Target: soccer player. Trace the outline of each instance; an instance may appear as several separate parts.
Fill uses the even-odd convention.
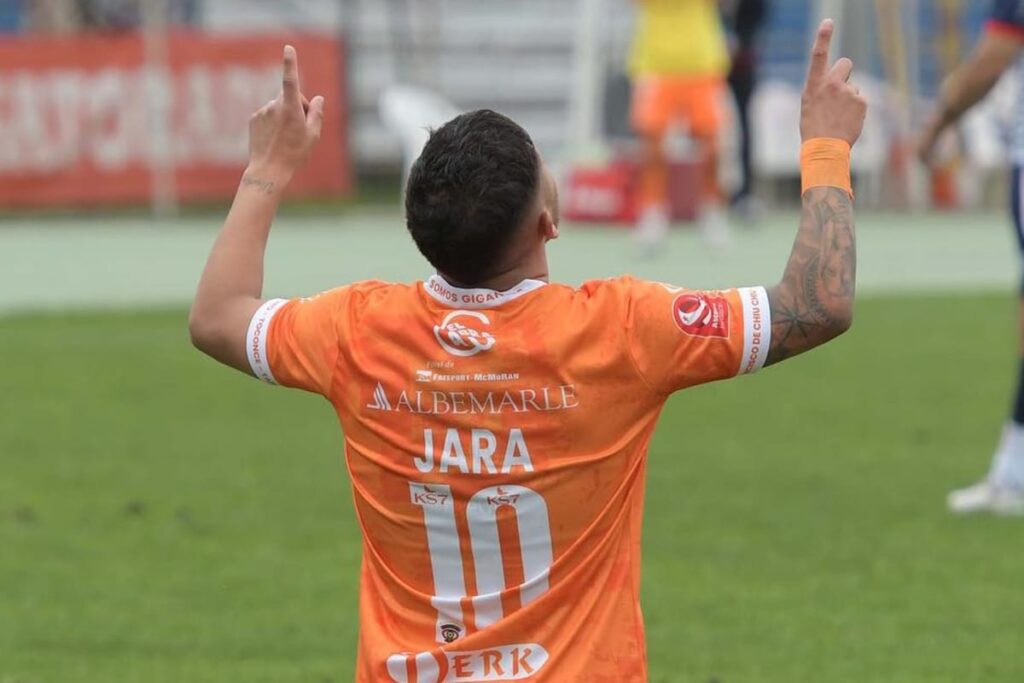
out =
[[[701,176],[698,195],[700,230],[707,243],[718,248],[728,243],[729,233],[723,193],[719,183],[718,136],[723,116],[721,106],[729,64],[727,42],[718,9],[718,0],[637,0],[638,16],[629,61],[633,90],[631,123],[644,142],[640,180],[640,212],[635,234],[647,250],[657,249],[667,236],[669,225],[669,197],[668,164],[664,147],[666,134],[673,125],[678,125],[692,137],[696,144]]]
[[[942,87],[937,108],[926,127],[919,143],[919,156],[927,163],[932,160],[937,142],[944,131],[987,94],[1010,67],[1018,63],[1024,40],[1024,0],[995,0],[985,30],[972,56],[949,76]],[[1020,366],[1015,397],[1010,418],[1004,428],[987,476],[977,484],[950,493],[947,503],[953,513],[993,512],[1000,514],[1024,515],[1024,283],[1022,283],[1019,314],[1020,338]],[[1024,146],[1024,76],[1017,75],[1018,102],[1010,156],[1013,166],[1011,178],[1011,211],[1019,248],[1024,249],[1024,225],[1022,221]]]
[[[361,683],[530,680],[539,683],[598,682],[639,683],[647,680],[643,626],[639,603],[640,533],[647,448],[662,406],[672,391],[752,372],[829,341],[849,328],[853,310],[856,257],[848,154],[862,127],[866,104],[847,81],[853,65],[845,58],[827,66],[832,22],[822,23],[808,71],[802,115],[803,216],[782,282],[775,285],[703,292],[625,277],[587,282],[579,288],[549,283],[545,244],[559,235],[556,185],[526,131],[504,116],[485,110],[460,115],[432,133],[408,180],[405,217],[411,237],[437,273],[413,284],[362,281],[304,299],[262,299],[263,252],[281,193],[319,135],[325,102],[300,93],[295,51],[285,47],[283,92],[251,119],[251,161],[200,282],[188,324],[195,345],[219,361],[269,382],[319,393],[330,401],[340,419],[363,545],[357,681]]]

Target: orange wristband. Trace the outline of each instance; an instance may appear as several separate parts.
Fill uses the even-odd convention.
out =
[[[813,138],[802,143],[800,164],[801,168],[802,194],[811,188],[824,186],[842,188],[853,198],[850,170],[850,158],[851,146],[844,140],[833,138]]]

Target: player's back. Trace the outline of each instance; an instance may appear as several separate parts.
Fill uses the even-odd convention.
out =
[[[330,398],[342,421],[356,509],[364,533],[358,682],[392,680],[401,682],[530,680],[555,682],[646,681],[643,628],[638,601],[640,529],[646,449],[663,401],[674,389],[759,368],[767,348],[766,297],[761,289],[695,293],[627,278],[590,283],[579,289],[529,280],[506,292],[455,289],[438,276],[414,285],[362,284],[335,290],[317,299],[267,305],[273,320],[252,338],[279,382],[320,391]],[[299,339],[321,338],[310,350],[295,347]],[[320,337],[307,333],[313,324],[323,327]]]
[[[351,346],[361,391],[344,412],[349,464],[368,547],[363,589],[365,627],[360,668],[371,681],[379,663],[411,646],[429,651],[447,642],[450,680],[494,680],[523,678],[534,670],[539,681],[601,680],[582,659],[599,658],[608,681],[643,680],[641,622],[635,593],[643,471],[642,451],[655,420],[653,397],[636,382],[636,371],[615,347],[622,341],[609,334],[611,304],[577,296],[571,289],[552,284],[495,306],[485,299],[478,304],[434,278],[427,286],[452,306],[415,291],[391,288],[363,321],[372,336]],[[393,657],[390,676],[402,681],[405,657]],[[412,619],[388,618],[398,608]]]

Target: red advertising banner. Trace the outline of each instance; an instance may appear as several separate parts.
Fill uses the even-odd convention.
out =
[[[324,95],[326,104],[322,136],[305,169],[296,176],[289,190],[293,196],[335,195],[347,193],[353,185],[347,143],[347,108],[342,48],[337,38],[312,34],[211,35],[198,32],[173,32],[167,36],[166,69],[148,63],[142,34],[107,34],[67,37],[20,37],[0,39],[0,208],[147,202],[154,192],[156,168],[173,168],[174,192],[178,202],[229,198],[236,188],[248,154],[248,121],[252,113],[278,94],[281,86],[281,52],[286,42],[298,49],[302,90],[307,96]]]

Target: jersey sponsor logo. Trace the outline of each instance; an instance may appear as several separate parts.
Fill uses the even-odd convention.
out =
[[[392,407],[382,384],[378,382],[374,390],[371,402],[366,404],[366,407],[372,409],[386,411],[392,411]]]
[[[254,369],[254,373],[262,378],[265,378],[266,364],[261,351],[261,342],[265,337],[264,329],[268,321],[265,313],[254,324],[250,342],[250,350],[251,364]]]
[[[764,361],[766,353],[764,332],[766,324],[760,293],[761,288],[750,288],[749,293],[750,320],[746,323],[750,328],[748,336],[750,340],[749,344],[750,350],[745,359],[742,373],[750,373],[756,371]]]
[[[484,313],[477,311],[456,310],[447,314],[440,324],[434,326],[434,334],[441,347],[450,354],[461,357],[470,357],[493,348],[496,342],[495,336],[479,327],[490,326],[490,320]]]
[[[441,415],[475,415],[482,414],[499,415],[507,413],[550,412],[574,409],[580,405],[574,384],[510,390],[472,391],[402,390],[398,393],[389,395],[382,383],[378,382],[369,401],[365,405],[368,409],[389,412],[406,412],[414,414]]]
[[[450,488],[446,487],[432,487],[426,484],[419,484],[411,487],[411,502],[416,505],[424,506],[428,505],[445,506],[450,504],[451,500]]]
[[[451,643],[458,639],[461,634],[462,629],[457,624],[445,623],[447,624],[442,624],[440,628],[442,637],[445,643]]]
[[[673,317],[677,325],[685,334],[701,337],[728,338],[729,334],[729,309],[728,302],[724,296],[718,296],[705,293],[692,292],[682,294],[673,301]]]
[[[415,375],[415,382],[422,383],[500,382],[516,381],[520,379],[520,372],[485,372],[463,373],[442,373],[427,369],[418,369]]]
[[[272,299],[263,303],[253,316],[248,329],[247,338],[247,354],[253,374],[258,378],[272,384],[277,384],[270,367],[266,354],[269,326],[271,320],[279,308],[287,302],[282,299]]]
[[[387,659],[386,668],[391,679],[395,683],[448,683],[472,683],[494,681],[522,680],[531,678],[544,667],[550,657],[544,646],[534,643],[523,643],[498,646],[482,650],[442,652],[402,653],[392,655]],[[411,680],[408,674],[411,667],[415,677]]]

